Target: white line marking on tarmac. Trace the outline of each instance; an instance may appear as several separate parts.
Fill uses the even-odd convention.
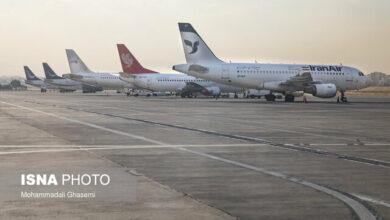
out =
[[[33,153],[51,153],[71,151],[75,151],[98,150],[115,150],[138,149],[151,149],[164,148],[168,148],[172,149],[173,148],[194,147],[218,147],[235,146],[239,146],[237,145],[131,145],[133,146],[118,145],[108,146],[110,145],[104,146],[98,146],[98,147],[91,145],[87,146],[65,145],[60,146],[59,144],[59,146],[49,147],[43,147],[37,146],[31,148],[50,148],[52,149],[32,150],[14,151],[10,151],[0,152],[0,155],[24,154]],[[260,144],[258,145],[249,145],[251,146],[265,146]],[[53,149],[55,148],[61,148],[59,149]],[[61,147],[63,146],[68,146],[66,147]]]
[[[74,147],[81,148],[127,148],[131,149],[140,148],[164,148],[185,147],[241,147],[270,146],[267,144],[203,144],[199,145],[195,144],[194,145],[188,144],[184,145],[0,145],[0,148],[76,148]]]
[[[299,131],[288,130],[276,127],[273,124],[272,126],[268,124],[267,129],[273,130],[290,133],[293,133],[301,135],[308,135],[320,137],[324,137],[329,138],[329,135],[320,134],[306,131],[305,132]],[[146,114],[156,114],[152,112],[144,112],[136,110],[125,108],[114,107],[110,107],[99,105],[93,105],[93,107],[110,109],[114,109],[124,111],[134,112]],[[356,142],[356,140],[352,138],[348,138],[335,136],[332,136],[333,139],[337,139],[353,141]],[[228,118],[228,120],[235,121],[243,122],[244,121],[249,122],[247,121],[249,120]],[[209,121],[209,120],[197,117],[193,117],[192,119],[202,121]],[[300,127],[298,127],[303,129],[312,131],[314,129],[312,128]],[[75,102],[78,104],[86,106],[91,107],[91,105],[87,105],[83,103]],[[264,121],[260,122],[255,122],[255,124],[259,124],[264,125]],[[187,116],[183,116],[179,115],[178,117],[185,117]],[[287,138],[285,137],[276,137],[279,138]],[[217,117],[221,116],[215,115],[213,116]],[[166,113],[167,114],[173,115],[174,114]],[[252,122],[253,124],[253,121],[249,121]],[[266,137],[269,138],[271,137]]]
[[[330,136],[332,139],[347,140],[352,141],[356,141],[356,139],[352,138],[341,137],[337,136],[333,136],[321,134],[305,131],[294,131],[293,129],[289,130],[284,129],[279,127],[279,128],[274,125],[270,125],[270,124],[263,121],[259,122],[255,122],[251,121],[250,122],[261,125],[262,126],[266,125],[266,130],[271,130],[289,133],[292,133],[300,135],[300,136],[305,135],[329,138]],[[250,121],[242,119],[224,118],[232,121],[236,121],[240,122],[244,121],[248,122]],[[299,126],[294,128],[301,128],[305,130],[308,130],[313,131],[313,129],[319,129],[317,128],[308,128]],[[222,117],[220,116],[214,116],[217,117]]]
[[[30,111],[39,113],[50,116],[56,118],[71,122],[76,123],[90,127],[102,130],[116,134],[117,134],[137,139],[152,143],[161,145],[165,145],[164,143],[141,136],[140,136],[133,134],[127,133],[120,131],[108,128],[94,124],[77,120],[76,119],[72,119],[65,117],[60,116],[55,114],[46,112],[36,109],[26,107],[13,104],[1,101],[0,100],[1,103],[6,104],[23,109]]]
[[[272,171],[269,171],[265,169],[246,164],[231,160],[219,157],[205,153],[191,150],[184,148],[181,150],[188,152],[206,157],[212,159],[220,161],[238,166],[262,173],[267,175],[279,178],[296,183],[307,186],[330,195],[342,201],[350,206],[356,213],[360,219],[376,219],[372,213],[363,205],[357,201],[350,198],[350,197],[346,196],[341,193],[326,187],[318,185],[313,183],[280,173]]]
[[[181,148],[171,148],[174,149],[178,149],[182,151],[187,152],[201,156],[233,165],[251,170],[271,176],[306,186],[311,188],[322,192],[332,196],[343,202],[353,209],[359,218],[359,219],[370,220],[368,219],[376,220],[375,216],[361,203],[337,191],[313,183],[280,173],[272,171],[269,171],[263,168],[257,167],[250,165],[227,159],[201,152],[180,147]],[[16,107],[30,111],[39,113],[75,123],[102,130],[121,135],[138,139],[152,143],[162,145],[167,145],[165,143],[137,135],[116,130],[90,123],[68,118],[54,114],[31,108],[0,101],[1,103]]]
[[[0,148],[27,148],[40,147],[44,148],[55,147],[115,147],[136,146],[150,146],[161,147],[164,145],[57,145],[53,144],[55,145],[0,145]],[[179,147],[177,146],[186,147],[221,147],[240,146],[244,147],[245,146],[269,146],[269,144],[263,144],[257,143],[259,144],[200,144],[202,145],[197,144],[173,145],[165,145],[168,147]],[[283,143],[284,145],[315,146],[360,146],[362,145],[354,144],[341,143],[329,144],[320,144],[322,143],[314,144],[303,144]],[[384,144],[366,144],[363,146],[390,146],[390,144],[386,144],[382,143]]]
[[[45,153],[60,152],[77,151],[95,150],[112,149],[110,148],[71,148],[67,149],[56,149],[40,150],[22,151],[4,152],[0,152],[0,155],[6,155],[19,154],[36,153]]]
[[[372,202],[373,203],[384,206],[390,208],[390,203],[385,201],[371,198],[370,197],[357,194],[351,194],[354,196],[364,201]]]

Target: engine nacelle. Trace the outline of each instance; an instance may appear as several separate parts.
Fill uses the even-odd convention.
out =
[[[206,87],[204,91],[204,94],[207,95],[219,95],[221,92],[220,88],[215,86],[211,86],[213,87]]]
[[[309,93],[316,97],[323,98],[331,98],[336,96],[337,90],[336,85],[329,83],[327,84],[316,84],[305,88],[304,91],[305,93]]]

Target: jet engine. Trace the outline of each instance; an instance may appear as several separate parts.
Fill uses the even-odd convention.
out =
[[[323,98],[331,98],[335,96],[337,91],[337,89],[335,85],[330,83],[326,84],[315,84],[304,88],[304,92],[307,93],[309,93],[316,97]]]
[[[221,92],[220,88],[215,86],[211,86],[213,87],[207,87],[205,88],[203,93],[206,95],[219,95]]]

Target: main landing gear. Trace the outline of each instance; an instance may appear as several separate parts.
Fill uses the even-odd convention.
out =
[[[291,94],[287,94],[286,96],[285,94],[285,102],[294,102],[295,97],[293,97],[295,96]]]
[[[285,94],[285,102],[294,102],[295,98],[295,96],[291,94],[287,94],[286,96]],[[276,97],[274,94],[268,94],[264,96],[267,101],[275,101]]]
[[[276,96],[272,94],[268,94],[266,95],[265,96],[266,100],[269,101],[275,101]]]

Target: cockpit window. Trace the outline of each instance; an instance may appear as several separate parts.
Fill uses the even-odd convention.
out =
[[[361,72],[359,72],[359,76],[363,76],[365,75]]]

